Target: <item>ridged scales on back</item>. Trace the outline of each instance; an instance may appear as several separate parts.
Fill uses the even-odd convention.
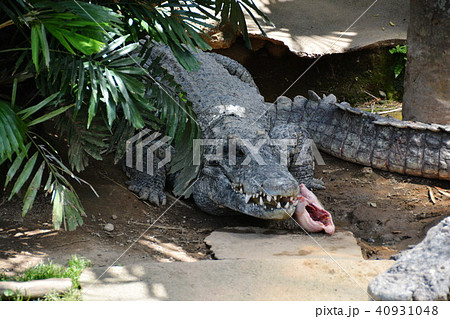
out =
[[[288,123],[296,123],[307,131],[319,149],[336,157],[355,163],[395,173],[445,180],[450,180],[450,125],[442,125],[403,121],[378,115],[350,107],[347,102],[337,103],[334,95],[325,96],[321,99],[314,92],[310,92],[310,100],[298,95],[292,102],[289,98],[283,97],[279,98],[277,102],[288,116]]]

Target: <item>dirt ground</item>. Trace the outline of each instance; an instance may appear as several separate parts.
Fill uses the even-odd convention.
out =
[[[210,216],[197,209],[191,200],[177,200],[169,194],[167,207],[157,208],[138,200],[135,195],[126,189],[126,178],[119,165],[113,166],[107,157],[104,161],[94,163],[80,176],[90,182],[99,194],[98,199],[87,186],[79,186],[78,191],[87,212],[83,226],[72,232],[52,230],[50,200],[42,196],[38,198],[32,210],[25,218],[21,218],[21,202],[16,200],[6,201],[6,197],[0,199],[0,270],[9,273],[20,271],[48,258],[63,264],[73,253],[91,259],[94,266],[124,265],[147,261],[190,261],[215,258],[203,241],[213,230],[228,226],[262,226],[261,221],[247,216],[222,217]],[[359,241],[364,258],[385,259],[420,242],[428,229],[450,214],[450,199],[445,192],[450,193],[450,183],[398,175],[364,168],[323,154],[325,166],[316,166],[316,177],[324,179],[327,189],[315,193],[332,214],[338,230],[351,230]],[[114,224],[114,230],[105,232],[104,227],[108,223]],[[255,76],[256,80],[273,81],[277,79]],[[430,191],[434,196],[434,204],[430,196]],[[271,87],[267,82],[262,87]],[[270,96],[276,93],[269,90]]]
[[[46,198],[40,197],[32,211],[25,218],[21,218],[21,206],[19,201],[4,202],[0,207],[0,271],[20,271],[48,257],[63,264],[73,253],[89,258],[95,266],[124,265],[151,260],[164,262],[179,261],[189,261],[214,258],[203,241],[213,230],[228,226],[263,226],[260,220],[245,216],[231,217],[218,217],[205,214],[197,209],[191,200],[176,201],[170,196],[166,207],[158,208],[150,206],[136,198],[125,186],[126,179],[119,166],[114,166],[105,161],[94,164],[81,176],[92,183],[99,195],[98,199],[87,186],[78,187],[79,193],[88,215],[84,219],[84,225],[73,231],[53,231],[51,224],[51,208]],[[338,230],[351,230],[359,242],[364,256],[373,259],[386,259],[400,250],[407,249],[421,240],[428,229],[450,214],[449,208],[450,198],[439,193],[436,187],[449,190],[450,184],[446,182],[407,177],[368,169],[324,155],[325,166],[316,166],[316,176],[325,180],[327,189],[315,192],[327,209],[332,212]],[[114,230],[109,232],[103,229],[106,223],[114,224]],[[434,194],[436,203],[432,203],[429,196],[430,188]]]

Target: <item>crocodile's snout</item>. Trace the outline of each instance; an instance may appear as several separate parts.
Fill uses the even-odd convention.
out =
[[[270,195],[277,195],[282,194],[285,196],[297,196],[299,192],[298,182],[294,179],[284,178],[269,178],[264,180],[261,186],[265,192]]]

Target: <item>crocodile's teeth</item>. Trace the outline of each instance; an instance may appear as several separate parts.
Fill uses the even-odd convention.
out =
[[[298,203],[298,199],[294,201],[293,204],[295,207]]]
[[[277,201],[277,195],[274,195],[273,197],[274,201]]]
[[[270,202],[272,198],[270,195],[267,195],[266,199],[267,197],[267,201],[269,201]]]
[[[259,196],[257,194],[253,194],[252,196],[253,198],[257,198]]]
[[[294,197],[289,197],[289,200],[292,201],[294,200]]]
[[[281,208],[281,206],[280,202],[277,202],[277,206],[275,207],[280,208]]]
[[[259,197],[259,203],[262,207],[264,205],[262,197]]]
[[[285,209],[289,208],[289,203],[288,201],[284,207]]]
[[[245,203],[248,203],[250,199],[252,196],[248,194],[245,194]]]

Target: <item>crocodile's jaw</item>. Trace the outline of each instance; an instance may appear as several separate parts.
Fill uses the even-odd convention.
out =
[[[205,196],[218,208],[224,208],[262,219],[275,219],[277,220],[290,218],[294,214],[297,203],[297,197],[299,194],[299,187],[297,182],[286,169],[275,172],[275,168],[271,173],[261,171],[261,172],[253,174],[259,168],[251,167],[245,167],[249,176],[257,176],[261,177],[260,179],[254,178],[247,178],[242,174],[235,174],[236,177],[231,177],[230,173],[224,174],[224,169],[217,167],[207,167],[202,169],[202,176],[195,186],[194,192],[198,195]],[[204,207],[208,204],[201,199],[195,203],[204,211],[210,211],[210,207]]]
[[[242,185],[241,185],[231,187],[233,201],[225,206],[229,208],[251,216],[263,219],[271,219],[280,220],[290,218],[294,213],[298,202],[297,195],[293,194],[284,194],[270,195],[262,191],[252,194],[246,193]]]

